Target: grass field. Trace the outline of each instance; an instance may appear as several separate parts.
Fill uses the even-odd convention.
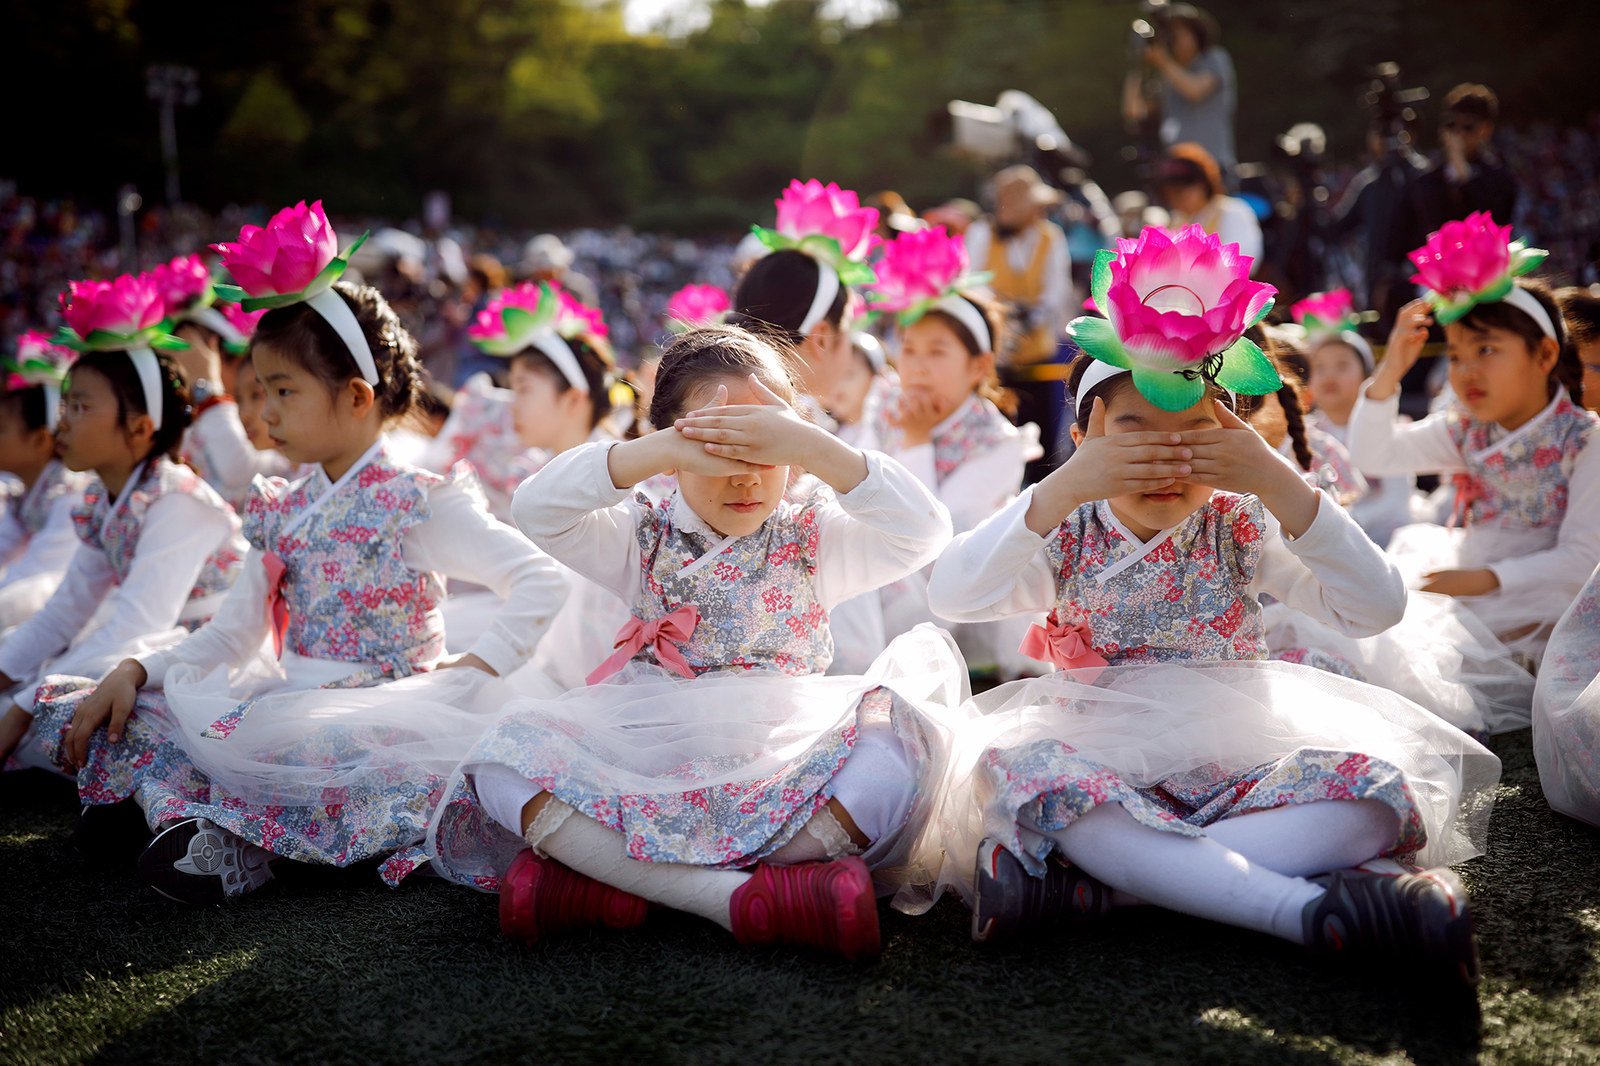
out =
[[[67,840],[73,817],[71,788],[30,773],[0,783],[0,1061],[33,1063],[78,1062],[436,1061],[825,1063],[1022,1062],[1600,1062],[1600,834],[1550,813],[1541,796],[1526,732],[1498,739],[1505,768],[1488,854],[1462,868],[1475,899],[1485,978],[1477,998],[1432,995],[1399,973],[1329,970],[1290,945],[1161,912],[1125,911],[1100,926],[1055,929],[1016,949],[980,952],[967,939],[965,911],[950,900],[917,920],[885,912],[882,961],[860,966],[783,951],[747,952],[718,929],[670,915],[633,934],[579,934],[530,951],[498,937],[494,899],[421,877],[390,892],[368,870],[295,877],[229,909],[183,910],[144,891],[128,870],[87,866]]]

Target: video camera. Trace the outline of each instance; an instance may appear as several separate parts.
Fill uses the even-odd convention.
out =
[[[952,146],[959,153],[995,166],[1021,162],[1033,165],[1046,179],[1056,183],[1062,170],[1085,170],[1091,164],[1089,155],[1070,140],[1051,111],[1031,95],[1017,90],[1006,90],[993,106],[958,100],[949,101],[947,108]]]
[[[1402,88],[1399,65],[1393,62],[1383,62],[1372,68],[1372,80],[1363,98],[1363,104],[1368,112],[1370,128],[1379,133],[1383,143],[1383,150],[1386,155],[1397,153],[1409,143],[1409,130],[1419,117],[1413,105],[1429,99],[1428,89],[1422,87]]]
[[[1130,25],[1128,44],[1130,62],[1137,63],[1152,46],[1167,44],[1172,14],[1168,0],[1147,0],[1141,5],[1140,14]]]

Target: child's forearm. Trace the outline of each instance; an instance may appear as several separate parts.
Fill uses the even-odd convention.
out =
[[[805,469],[842,495],[856,488],[867,476],[869,471],[865,456],[858,450],[818,428],[815,441],[809,449],[804,463]]]
[[[648,434],[634,440],[621,442],[610,448],[607,454],[607,468],[615,488],[626,489],[673,468],[672,455],[663,445],[667,439],[660,434]]]
[[[1306,532],[1315,520],[1320,506],[1320,493],[1305,482],[1296,471],[1284,464],[1281,472],[1274,470],[1269,483],[1257,493],[1261,501],[1277,520],[1285,533],[1292,538],[1298,538]]]
[[[1032,498],[1025,517],[1025,523],[1029,530],[1041,537],[1048,535],[1088,500],[1079,489],[1068,464],[1064,464],[1033,487]]]

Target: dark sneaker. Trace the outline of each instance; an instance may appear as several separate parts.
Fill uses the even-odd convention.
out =
[[[1328,889],[1324,896],[1308,904],[1304,912],[1306,944],[1314,950],[1335,955],[1377,955],[1446,968],[1468,987],[1478,984],[1479,962],[1468,896],[1458,877],[1445,867],[1410,873],[1390,875],[1356,869],[1342,870],[1310,879]]]
[[[143,812],[133,800],[126,800],[112,804],[83,806],[71,840],[82,856],[93,863],[115,865],[133,862],[151,837]]]
[[[255,890],[273,879],[269,864],[272,854],[218,827],[204,818],[189,818],[167,826],[152,839],[138,859],[138,874],[156,892],[174,901],[196,905],[214,905]]]
[[[552,859],[536,857],[531,850],[524,850],[514,860],[501,880],[499,908],[501,930],[505,935],[533,945],[546,937],[572,928],[602,926],[618,929],[636,928],[645,922],[650,905],[641,898],[577,872]]]
[[[1044,877],[1033,877],[1001,843],[986,838],[979,847],[975,872],[975,894],[971,930],[972,939],[977,942],[998,942],[1051,919],[1086,920],[1101,918],[1111,909],[1111,889],[1082,870],[1052,855]]]

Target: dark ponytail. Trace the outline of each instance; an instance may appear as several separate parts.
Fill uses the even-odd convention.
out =
[[[418,404],[425,385],[416,342],[377,288],[340,281],[332,288],[351,309],[373,357],[380,382],[373,386],[379,411],[386,420],[407,416]],[[276,353],[299,364],[324,383],[331,395],[362,375],[343,339],[317,310],[304,302],[269,311],[258,323],[250,345],[268,344]]]
[[[1302,470],[1309,472],[1314,468],[1314,458],[1307,440],[1302,406],[1298,388],[1293,384],[1287,383],[1277,391],[1277,396],[1283,411],[1290,441],[1295,458]]]

